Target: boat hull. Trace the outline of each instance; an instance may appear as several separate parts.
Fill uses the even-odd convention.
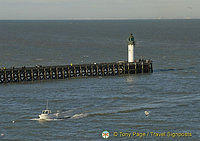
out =
[[[56,119],[58,117],[52,114],[41,114],[40,116],[39,114],[39,119],[44,120],[52,119]]]

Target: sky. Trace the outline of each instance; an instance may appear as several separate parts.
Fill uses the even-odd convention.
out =
[[[200,17],[200,0],[0,0],[0,20],[54,20],[77,19],[155,19],[159,18],[166,19],[186,19],[184,18],[199,19]]]

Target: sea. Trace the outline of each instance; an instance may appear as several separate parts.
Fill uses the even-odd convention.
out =
[[[154,72],[149,74],[144,74],[77,79],[57,80],[26,83],[0,84],[0,140],[39,141],[50,140],[54,141],[75,140],[85,141],[104,140],[112,140],[116,141],[127,140],[164,140],[168,141],[175,140],[200,140],[200,20],[196,19],[186,20],[158,20],[82,20],[40,21],[36,20],[28,21],[20,20],[0,21],[0,67],[4,68],[41,65],[41,66],[112,62],[127,60],[127,39],[132,32],[136,40],[135,53],[135,59],[152,59]],[[64,118],[60,120],[46,121],[37,120],[39,115],[46,107],[47,100],[48,102],[48,108],[54,113],[58,112],[71,118]],[[145,111],[149,112],[148,116],[145,115]]]

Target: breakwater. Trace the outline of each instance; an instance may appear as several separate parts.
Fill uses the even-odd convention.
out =
[[[111,76],[122,75],[130,74],[147,73],[151,73],[153,72],[152,61],[150,60],[138,60],[134,62],[121,61],[110,63],[104,63],[82,64],[76,65],[70,64],[72,65],[54,66],[37,66],[33,67],[9,68],[4,68],[0,70],[0,82],[1,84],[8,83],[15,83],[29,81],[45,80],[62,79],[78,78],[87,77]]]

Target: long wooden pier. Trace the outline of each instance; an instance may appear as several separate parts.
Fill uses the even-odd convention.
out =
[[[43,80],[64,79],[76,78],[87,77],[109,76],[122,75],[130,74],[147,73],[151,73],[153,72],[152,61],[150,60],[138,60],[133,63],[130,63],[126,61],[122,61],[110,63],[100,63],[86,64],[74,65],[52,66],[42,66],[28,67],[14,68],[10,68],[8,69],[4,68],[0,70],[0,82],[1,84],[8,83],[13,83],[29,81]]]

